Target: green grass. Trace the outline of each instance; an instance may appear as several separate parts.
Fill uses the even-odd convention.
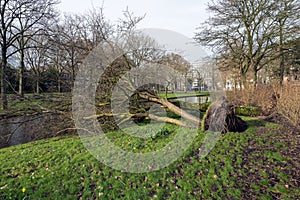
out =
[[[286,149],[284,142],[277,141],[273,147],[270,141],[278,130],[278,126],[251,118],[245,118],[251,127],[244,133],[229,133],[221,137],[211,152],[205,157],[201,159],[198,151],[203,141],[205,134],[200,132],[184,155],[168,167],[154,172],[133,174],[118,171],[106,166],[93,157],[84,147],[80,140],[77,136],[53,138],[7,148],[0,150],[0,199],[140,199],[243,199],[251,197],[253,199],[295,199],[300,198],[300,190],[289,182],[293,177],[286,172],[290,170],[288,164],[290,158],[284,156],[280,153]],[[135,138],[121,132],[112,132],[107,134],[111,141],[122,148],[134,151],[149,152],[161,148],[171,140],[177,127],[173,125],[167,125],[155,135],[149,130],[151,137],[147,139]],[[258,129],[264,130],[269,134],[262,135]],[[152,125],[154,132],[156,125]]]
[[[20,98],[16,95],[9,95],[8,98],[9,99],[8,104],[9,109],[8,111],[4,111],[1,106],[0,110],[0,114],[9,115],[21,115],[34,114],[43,112],[51,110],[62,111],[70,111],[71,109],[71,93],[45,93],[41,94],[25,94],[25,98],[24,100],[20,100]]]
[[[207,96],[211,93],[207,91],[203,91],[205,92],[185,92],[169,93],[167,94],[167,98],[171,99],[173,98],[186,97],[201,96]],[[160,93],[157,95],[164,98],[166,97],[165,94],[166,93]]]

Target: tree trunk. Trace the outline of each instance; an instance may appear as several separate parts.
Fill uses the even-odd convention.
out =
[[[188,85],[187,82],[187,72],[184,76],[184,92],[187,93],[187,88],[188,90],[187,85]]]
[[[244,88],[244,89],[248,89],[248,87],[247,78],[245,73],[241,73],[242,83],[242,84]]]
[[[7,63],[6,48],[5,50],[2,46],[2,54],[1,71],[1,82],[0,80],[1,87],[0,85],[1,92],[2,106],[3,110],[8,110],[8,102],[7,98],[6,83],[6,73]]]
[[[281,20],[279,23],[280,23],[280,42],[279,40],[280,46],[280,83],[281,87],[283,85],[284,73],[284,58],[285,60],[284,56],[283,43],[283,27],[282,27],[283,25],[281,24]]]
[[[171,103],[165,99],[154,96],[146,92],[141,92],[140,91],[139,96],[150,101],[158,103],[166,107],[170,110],[176,114],[181,116],[186,119],[192,122],[197,126],[201,124],[200,119],[197,119],[199,118],[193,116]]]
[[[59,66],[58,62],[56,68],[57,70],[56,75],[57,87],[57,91],[55,92],[61,93],[62,89],[62,82],[61,78],[62,70]]]
[[[40,87],[39,80],[37,80],[36,83],[36,93],[39,94],[40,94]]]
[[[146,113],[144,114],[137,114],[133,116],[136,117],[147,117],[154,120],[162,122],[165,122],[181,126],[186,127],[191,127],[189,128],[196,127],[198,126],[188,124],[178,120],[172,118],[166,117],[160,117],[152,114]]]
[[[21,100],[24,100],[24,72],[25,68],[24,57],[24,49],[21,49],[20,52],[20,64],[19,79],[19,93]]]
[[[168,94],[168,89],[169,83],[166,87],[165,85],[165,98],[167,98]]]
[[[236,94],[237,82],[236,77],[234,80],[234,94]]]
[[[58,83],[58,91],[56,92],[61,93],[61,82],[59,78]]]
[[[254,91],[257,86],[257,81],[258,83],[257,79],[258,81],[258,71],[256,68],[252,70],[254,71],[253,74],[253,89],[252,87],[253,91]]]

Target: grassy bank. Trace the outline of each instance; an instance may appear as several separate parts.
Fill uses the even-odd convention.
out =
[[[120,172],[103,165],[90,154],[83,146],[79,138],[75,136],[54,138],[2,149],[0,151],[0,199],[142,199],[275,199],[295,199],[300,198],[300,189],[297,181],[298,177],[296,161],[287,152],[298,144],[296,143],[289,143],[285,140],[278,139],[279,133],[285,138],[284,127],[252,118],[246,118],[249,128],[245,133],[229,133],[221,137],[212,151],[204,158],[199,158],[199,150],[205,134],[200,132],[184,156],[166,168],[156,172],[135,174]],[[137,139],[133,140],[126,134],[115,132],[109,133],[108,137],[117,145],[123,148],[133,149],[138,148],[142,151],[155,151],[154,144],[158,144],[156,148],[160,148],[172,139],[176,126],[168,125],[159,134],[152,137],[148,140]]]
[[[186,97],[201,96],[207,96],[211,93],[207,91],[203,91],[205,92],[183,92],[169,93],[167,94],[167,98],[169,99],[182,97]],[[164,93],[159,93],[158,95],[161,97],[165,98],[166,96],[166,94]]]
[[[72,101],[71,103],[72,97],[72,93],[45,93],[41,94],[26,94],[24,100],[20,100],[20,98],[16,95],[8,95],[9,102],[8,106],[10,110],[4,111],[1,106],[0,111],[0,115],[20,115],[36,113],[51,111],[71,111]],[[181,97],[202,96],[206,96],[210,94],[209,92],[186,92],[188,93],[182,92],[183,93],[168,93],[167,97],[171,99],[174,98]],[[160,93],[159,96],[161,97],[165,97],[165,93]]]
[[[41,94],[26,94],[24,100],[22,100],[16,95],[10,95],[8,96],[9,102],[8,106],[10,110],[4,111],[1,106],[0,111],[0,115],[21,115],[34,114],[43,112],[58,111],[70,111],[72,103],[71,102],[71,93],[45,93]]]

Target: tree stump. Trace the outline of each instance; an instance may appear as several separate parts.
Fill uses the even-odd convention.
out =
[[[246,122],[241,119],[241,118],[236,116],[234,110],[234,106],[231,104],[229,104],[225,97],[221,97],[218,101],[212,104],[207,112],[207,113],[204,120],[204,130],[208,130],[214,132],[220,132],[224,134],[228,132],[242,132],[246,130],[247,126]]]

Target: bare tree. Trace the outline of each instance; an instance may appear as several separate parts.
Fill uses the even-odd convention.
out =
[[[52,89],[58,92],[62,92],[62,77],[61,77],[65,67],[67,60],[65,60],[65,53],[63,48],[63,39],[61,36],[62,31],[63,33],[63,28],[64,27],[59,24],[54,24],[56,25],[52,26],[51,31],[49,35],[49,44],[50,46],[47,53],[49,60],[49,64],[48,68],[52,68],[53,70],[54,81],[57,85]]]
[[[279,0],[275,6],[273,13],[272,12],[273,17],[277,23],[278,31],[277,29],[277,34],[276,43],[278,44],[279,54],[278,54],[280,58],[279,75],[280,84],[282,85],[285,72],[286,72],[285,62],[285,58],[287,55],[290,48],[289,46],[291,43],[287,41],[295,39],[295,37],[299,37],[300,36],[294,33],[297,33],[300,29],[299,25],[300,13],[300,5],[299,1],[293,0]]]
[[[8,109],[7,93],[6,82],[7,76],[6,78],[8,63],[8,58],[12,55],[9,53],[9,49],[12,48],[13,43],[15,42],[18,36],[14,34],[13,27],[15,22],[17,18],[17,12],[19,9],[21,5],[16,1],[8,0],[1,0],[0,3],[0,21],[1,25],[0,34],[1,56],[1,66],[0,77],[1,92],[2,106],[4,110]]]
[[[177,88],[178,90],[178,85],[180,81],[181,77],[183,77],[184,81],[185,89],[184,89],[186,93],[187,87],[186,89],[187,81],[187,75],[189,71],[191,68],[191,64],[179,54],[171,53],[170,54],[166,54],[166,55],[162,57],[160,63],[166,65],[174,70],[172,74],[172,72],[167,76],[165,77],[169,77],[169,80],[167,80],[168,84],[172,84],[173,86],[173,92],[175,92]]]
[[[85,29],[82,33],[83,38],[89,43],[91,44],[90,46],[90,50],[94,48],[102,41],[107,41],[112,38],[115,31],[113,26],[105,17],[103,11],[103,7],[99,7],[101,8],[94,8],[88,12],[85,16],[81,16],[84,18]]]
[[[35,91],[38,95],[41,91],[41,86],[40,84],[42,80],[42,74],[47,68],[49,64],[48,51],[49,47],[50,49],[49,39],[47,35],[39,34],[41,35],[34,35],[32,39],[28,45],[32,48],[28,48],[25,52],[25,58],[26,62],[30,68],[33,73],[33,79],[35,82]]]
[[[197,30],[201,30],[195,35],[195,39],[200,43],[204,45],[211,46],[219,55],[229,55],[233,57],[236,63],[238,63],[244,86],[247,87],[247,83],[246,79],[248,71],[251,70],[253,74],[253,86],[256,87],[257,83],[257,74],[270,60],[275,59],[272,55],[275,45],[274,39],[276,39],[278,31],[278,18],[274,17],[274,13],[280,13],[278,10],[278,1],[273,1],[265,0],[261,1],[255,0],[236,0],[234,1],[224,0],[213,1],[208,5],[208,10],[215,14],[215,15],[206,22]],[[297,7],[291,8],[289,9],[300,10]],[[285,15],[290,18],[290,15]]]
[[[87,45],[81,37],[86,31],[84,25],[84,18],[79,15],[65,15],[64,20],[62,25],[57,30],[60,32],[57,32],[59,40],[53,42],[57,42],[57,46],[61,51],[61,55],[60,55],[65,62],[63,66],[65,71],[71,76],[69,81],[73,82],[75,78],[77,70],[81,62],[84,58],[84,56],[88,54],[89,50]]]
[[[23,4],[19,8],[16,21],[15,28],[18,35],[15,47],[18,51],[20,57],[19,82],[19,94],[22,100],[24,97],[24,83],[23,78],[24,80],[25,60],[25,52],[27,48],[32,48],[28,44],[31,39],[34,35],[41,34],[44,29],[45,29],[45,25],[44,21],[46,21],[56,17],[58,15],[54,8],[54,6],[59,2],[56,0],[32,0],[28,1],[23,0]]]
[[[50,40],[51,44],[49,49],[50,53],[51,64],[57,71],[56,75],[58,92],[62,90],[62,84],[63,84],[71,89],[73,82],[75,79],[77,71],[85,57],[102,41],[107,40],[112,37],[114,31],[112,26],[105,18],[102,11],[102,7],[98,9],[94,9],[86,14],[65,14],[63,20],[55,25],[51,27]],[[68,80],[62,80],[61,74],[69,76]]]
[[[57,4],[57,1],[51,0],[17,0],[0,0],[0,17],[1,29],[0,33],[1,57],[1,92],[2,106],[4,110],[8,109],[8,104],[6,92],[6,86],[7,72],[6,74],[7,67],[7,63],[8,58],[17,52],[20,52],[20,67],[21,71],[20,76],[20,86],[21,84],[20,92],[22,97],[24,95],[23,90],[23,74],[25,66],[24,61],[24,51],[29,40],[32,35],[36,34],[37,30],[35,26],[46,16],[53,12],[53,5]]]

